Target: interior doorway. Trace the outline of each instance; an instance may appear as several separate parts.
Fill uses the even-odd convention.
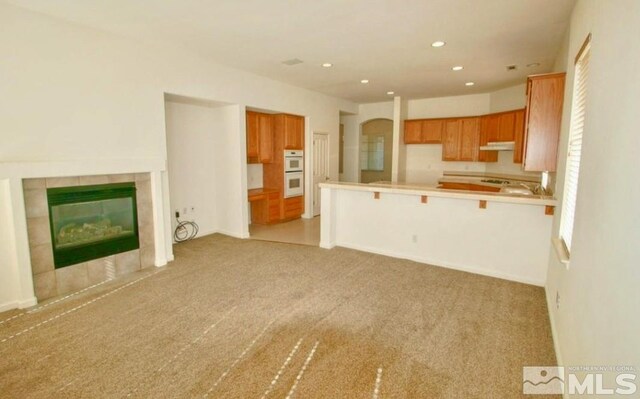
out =
[[[375,119],[362,123],[360,142],[360,183],[366,183],[391,181],[392,177],[393,128],[393,121],[388,119]]]
[[[321,205],[321,197],[319,184],[328,180],[329,180],[329,136],[325,133],[314,133],[313,140],[313,215],[315,216],[320,215]]]

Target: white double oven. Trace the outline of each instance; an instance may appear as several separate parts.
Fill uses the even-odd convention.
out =
[[[300,196],[304,195],[304,167],[303,150],[284,150],[284,198],[288,198]]]

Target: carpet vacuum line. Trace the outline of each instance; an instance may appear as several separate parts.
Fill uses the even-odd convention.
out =
[[[41,322],[12,335],[4,338],[0,342],[0,343],[4,343],[21,335],[31,331],[38,327],[53,321],[61,317],[74,312],[93,303],[102,299],[114,293],[139,282],[140,281],[152,276],[159,272],[159,271],[137,279],[122,286],[84,303]]]
[[[0,321],[0,325],[1,324],[22,316],[26,314],[29,314],[37,312],[51,305],[58,303],[74,296],[76,296],[91,289],[102,285],[111,280],[105,280],[101,282],[93,285],[92,285],[81,290],[67,295],[54,301],[50,302],[38,307],[22,313],[15,315],[4,320]]]
[[[382,374],[383,370],[380,366],[377,370],[376,381],[375,379],[375,384],[372,396],[372,399],[378,399],[379,395],[382,377]]]
[[[320,341],[316,341],[313,347],[309,353],[292,386],[285,399],[291,399],[293,396],[297,387],[303,376],[316,351]]]
[[[240,355],[238,355],[231,365],[223,372],[209,389],[203,396],[205,398],[209,397],[210,394],[218,385],[237,365],[244,357],[253,347],[256,343],[266,332],[276,320],[274,317],[263,329],[251,342],[242,352]]]
[[[158,368],[153,371],[149,377],[151,377],[156,374],[160,372],[175,361],[188,349],[199,342],[201,340],[214,328],[231,314],[235,311],[238,306],[239,305],[235,305],[221,317],[209,326],[197,337],[187,344],[182,347],[174,356],[164,363]],[[136,387],[133,391],[129,392],[126,397],[130,397],[138,391],[140,387]]]
[[[269,394],[273,388],[274,388],[282,374],[295,355],[299,348],[304,338],[300,338],[288,355],[288,356],[276,374],[273,378],[269,386],[260,399],[265,399]]]

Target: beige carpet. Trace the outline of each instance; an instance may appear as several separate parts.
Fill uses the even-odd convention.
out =
[[[522,396],[522,365],[554,365],[555,359],[542,288],[343,249],[326,250],[304,246],[236,239],[215,235],[175,246],[176,261],[165,268],[136,274],[101,285],[65,299],[54,299],[30,312],[16,311],[0,313],[0,395],[4,398],[112,397],[165,398],[186,397],[237,398],[510,398]]]

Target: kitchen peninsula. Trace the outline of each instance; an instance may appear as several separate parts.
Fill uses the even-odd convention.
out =
[[[553,210],[558,202],[554,197],[535,195],[521,195],[460,190],[450,190],[429,186],[385,183],[381,184],[364,184],[328,182],[320,184],[322,195],[321,247],[328,249],[339,246],[395,257],[410,259],[418,262],[542,286],[546,278]]]

